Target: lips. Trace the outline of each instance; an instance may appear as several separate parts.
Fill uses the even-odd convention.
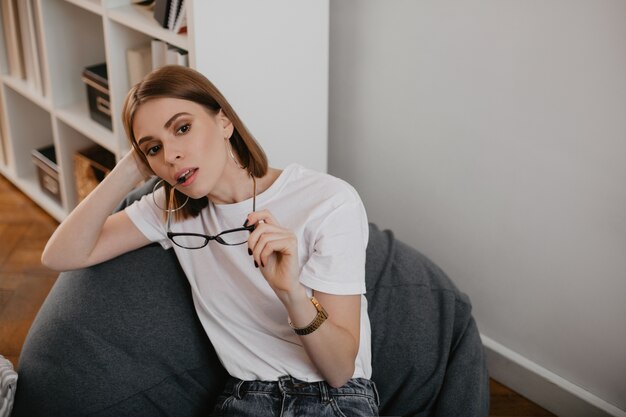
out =
[[[195,168],[187,168],[180,171],[176,174],[176,183],[186,185],[183,183],[186,183],[190,177],[199,169]]]

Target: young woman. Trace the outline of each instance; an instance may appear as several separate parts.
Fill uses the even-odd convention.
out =
[[[173,248],[190,283],[196,311],[223,364],[231,376],[213,411],[215,416],[377,416],[377,392],[371,377],[370,329],[365,294],[364,266],[368,232],[367,216],[357,192],[345,181],[292,164],[281,170],[268,167],[265,154],[221,93],[199,72],[183,67],[169,65],[151,73],[128,93],[123,110],[123,123],[133,148],[97,188],[59,226],[45,248],[41,262],[60,271],[93,265],[156,241],[166,249]],[[148,173],[161,177],[153,192],[123,211],[110,215],[114,208]]]

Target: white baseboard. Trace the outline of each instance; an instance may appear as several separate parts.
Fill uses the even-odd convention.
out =
[[[489,338],[481,334],[482,340],[486,355],[487,366],[490,377],[560,417],[626,417],[626,411],[622,410],[591,393],[553,373]]]

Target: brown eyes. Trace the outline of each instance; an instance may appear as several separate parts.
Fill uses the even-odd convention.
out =
[[[161,149],[163,145],[157,145],[149,147],[144,151],[144,152],[146,156],[153,156],[157,154]],[[176,130],[176,135],[183,135],[190,131],[191,127],[191,123],[186,123],[182,125]]]
[[[184,124],[177,129],[177,133],[185,134],[186,133],[190,130],[191,126],[189,123],[185,123],[187,124]]]
[[[145,153],[148,156],[153,156],[159,151],[161,147],[160,145],[156,145],[156,146],[151,147],[146,150]]]

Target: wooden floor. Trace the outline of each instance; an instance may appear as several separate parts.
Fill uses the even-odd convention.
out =
[[[40,264],[40,256],[46,242],[56,227],[58,223],[0,175],[0,354],[8,358],[17,368],[19,356],[25,337],[36,314],[55,281],[58,273],[48,270]],[[490,380],[491,402],[490,417],[532,417],[553,415],[497,382]]]
[[[55,281],[58,274],[43,267],[40,262],[40,256],[46,242],[56,227],[58,223],[13,186],[10,182],[0,175],[0,353],[16,365],[25,337],[34,317]]]

